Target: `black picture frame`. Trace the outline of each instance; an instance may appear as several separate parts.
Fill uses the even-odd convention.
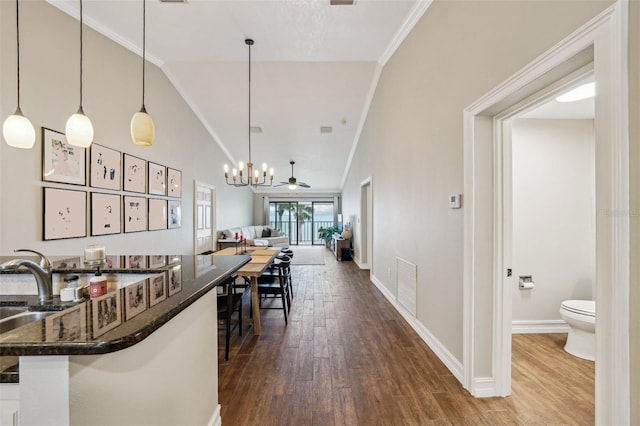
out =
[[[46,241],[73,238],[81,238],[87,236],[87,192],[85,191],[45,187],[43,191],[43,239]]]
[[[86,184],[86,148],[74,146],[68,143],[64,134],[48,128],[42,127],[42,182],[54,182],[85,186]]]
[[[115,190],[119,191],[121,189],[122,177],[122,155],[120,151],[101,145],[93,143],[90,148],[90,187]]]
[[[147,192],[147,161],[141,158],[125,153],[123,154],[123,190],[128,192],[143,193],[143,194]]]

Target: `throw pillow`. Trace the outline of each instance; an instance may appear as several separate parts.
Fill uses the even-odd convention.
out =
[[[261,238],[262,237],[271,237],[271,230],[268,228],[264,228],[262,232]]]

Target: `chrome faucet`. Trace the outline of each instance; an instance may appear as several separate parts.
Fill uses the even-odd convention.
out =
[[[52,269],[51,264],[47,257],[41,253],[33,250],[25,249],[17,249],[13,252],[28,252],[36,254],[40,257],[39,264],[27,259],[14,259],[1,264],[0,265],[0,270],[11,271],[24,267],[30,270],[34,275],[37,284],[40,303],[43,304],[52,299],[53,294],[52,273]]]

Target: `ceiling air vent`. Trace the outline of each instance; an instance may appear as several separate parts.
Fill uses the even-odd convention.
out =
[[[328,126],[323,126],[321,127],[320,128],[320,132],[323,133],[332,133],[332,127]]]
[[[188,1],[186,0],[160,0],[161,3],[185,3]]]
[[[353,5],[355,1],[356,0],[330,0],[330,5]]]

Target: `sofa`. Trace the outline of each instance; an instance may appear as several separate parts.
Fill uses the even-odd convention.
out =
[[[256,225],[254,226],[247,226],[227,229],[222,232],[222,239],[234,239],[236,234],[245,237],[248,245],[265,246],[289,247],[289,239],[283,232],[266,225]]]

